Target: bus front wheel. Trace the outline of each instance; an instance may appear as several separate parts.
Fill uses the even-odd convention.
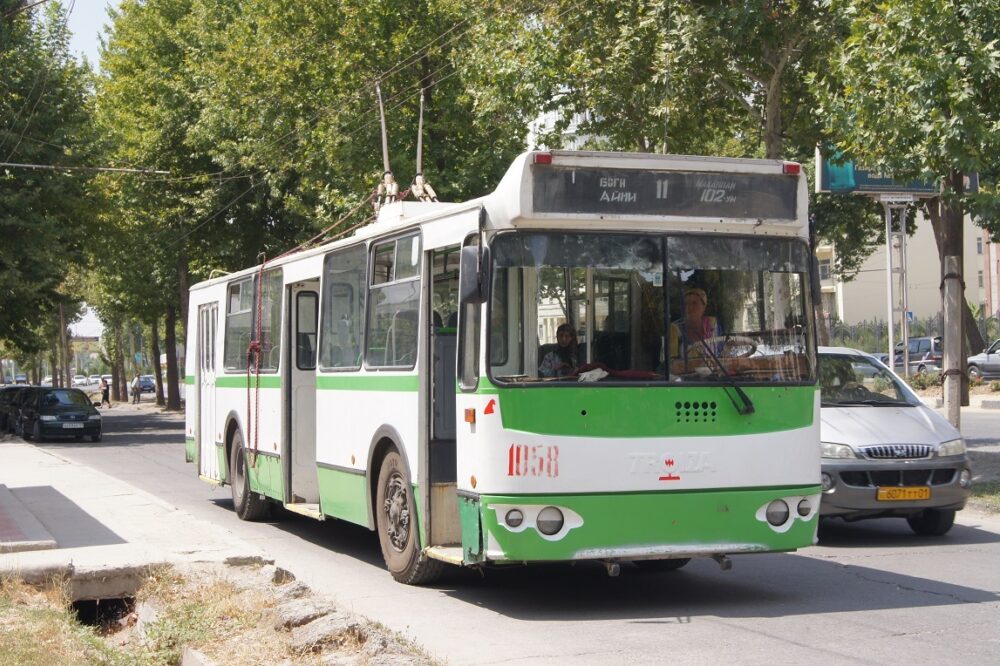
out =
[[[394,579],[402,583],[416,585],[430,583],[437,579],[442,571],[443,563],[429,558],[419,552],[415,504],[410,480],[405,466],[399,454],[392,450],[383,460],[379,472],[375,508],[377,529],[381,548],[386,565]]]
[[[234,509],[240,520],[253,521],[263,518],[268,512],[270,508],[269,503],[251,490],[248,476],[246,451],[244,447],[241,433],[237,430],[232,437],[229,475]]]

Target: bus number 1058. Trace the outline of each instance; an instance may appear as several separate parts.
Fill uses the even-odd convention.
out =
[[[533,445],[522,445],[512,444],[508,450],[508,476],[515,477],[557,477],[559,473],[558,464],[559,446]]]

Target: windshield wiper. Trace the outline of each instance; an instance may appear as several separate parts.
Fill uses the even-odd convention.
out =
[[[838,405],[858,405],[881,406],[912,406],[910,402],[891,400],[864,399],[862,400],[842,400],[831,404]]]
[[[748,415],[755,412],[755,408],[753,403],[749,396],[729,375],[726,370],[725,366],[722,362],[711,349],[702,337],[700,341],[703,348],[712,359],[717,368],[717,377],[726,384],[725,388],[725,392],[740,415]],[[736,400],[728,389],[732,389],[740,399],[741,404]]]

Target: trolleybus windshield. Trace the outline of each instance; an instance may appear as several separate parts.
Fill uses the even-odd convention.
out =
[[[489,359],[491,377],[499,383],[624,382],[687,382],[800,383],[813,381],[815,364],[808,298],[808,246],[800,240],[713,236],[540,232],[513,232],[498,236],[492,245],[493,271],[490,311]]]

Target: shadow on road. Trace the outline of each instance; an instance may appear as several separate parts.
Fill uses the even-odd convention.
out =
[[[102,442],[91,442],[89,438],[79,441],[72,439],[63,439],[47,440],[39,445],[45,448],[53,448],[70,447],[78,449],[119,447],[124,446],[170,444],[184,444],[184,421],[183,414],[143,411],[121,411],[116,414],[113,409],[102,411]]]

